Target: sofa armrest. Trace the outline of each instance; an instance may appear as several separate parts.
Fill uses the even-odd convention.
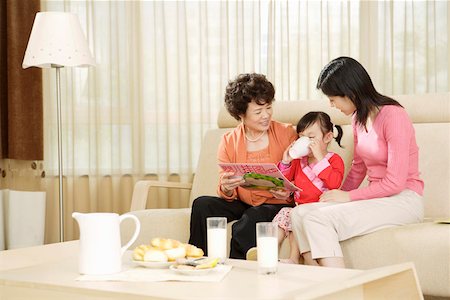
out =
[[[133,192],[131,204],[130,211],[144,210],[146,207],[149,189],[152,187],[157,187],[174,188],[192,190],[192,183],[184,183],[163,181],[141,180],[135,183]]]
[[[176,239],[184,243],[188,242],[190,230],[190,220],[191,208],[182,208],[180,209],[150,209],[134,211],[128,213],[136,216],[139,220],[141,224],[141,229],[137,239],[130,247],[130,250],[139,245],[144,244],[149,244],[151,239],[156,237]],[[121,230],[122,244],[126,243],[133,235],[135,228],[134,223],[130,220],[125,220],[121,226]]]

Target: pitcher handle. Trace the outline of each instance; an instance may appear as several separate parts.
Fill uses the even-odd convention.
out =
[[[135,231],[133,235],[129,241],[121,248],[121,255],[125,254],[124,253],[136,240],[140,231],[140,222],[138,218],[134,215],[130,214],[125,214],[120,216],[119,215],[119,219],[120,223],[124,220],[128,218],[133,220],[135,224]]]

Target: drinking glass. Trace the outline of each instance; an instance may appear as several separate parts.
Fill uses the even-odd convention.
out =
[[[303,136],[296,140],[296,141],[292,146],[289,151],[289,155],[294,159],[296,159],[307,155],[311,152],[309,146],[311,142],[310,138],[307,137],[307,136]]]
[[[207,251],[208,257],[220,258],[220,262],[224,262],[227,256],[226,252],[227,248],[226,241],[227,243],[227,221],[226,217],[208,217],[207,220]]]
[[[258,272],[261,274],[275,274],[277,270],[278,258],[278,227],[276,223],[270,222],[260,222],[256,224],[257,249]]]

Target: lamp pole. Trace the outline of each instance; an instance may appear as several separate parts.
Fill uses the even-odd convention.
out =
[[[62,148],[62,128],[61,105],[61,89],[60,74],[60,70],[63,66],[52,64],[52,68],[55,68],[56,72],[56,85],[57,93],[56,91],[57,105],[57,122],[58,144],[58,165],[59,187],[59,212],[60,242],[64,242],[64,213],[63,190],[63,179]]]
[[[57,112],[58,156],[59,197],[59,218],[60,242],[64,242],[64,208],[63,185],[63,164],[62,131],[61,96],[61,87],[60,72],[62,67],[83,67],[94,66],[95,62],[89,49],[89,47],[77,16],[75,14],[67,12],[37,12],[31,32],[22,65],[24,69],[30,67],[51,68],[55,68],[56,72],[56,88]]]

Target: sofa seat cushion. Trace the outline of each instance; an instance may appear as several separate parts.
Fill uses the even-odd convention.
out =
[[[350,268],[361,269],[367,269],[396,264],[403,262],[414,262],[417,272],[424,294],[432,294],[436,296],[446,296],[450,294],[450,253],[449,249],[450,241],[450,225],[431,222],[421,223],[383,229],[370,234],[354,238],[341,242],[345,260],[346,266]]]

